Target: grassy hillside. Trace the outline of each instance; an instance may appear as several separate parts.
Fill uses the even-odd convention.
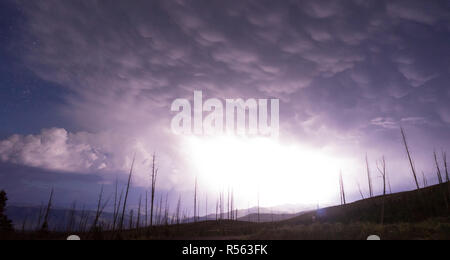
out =
[[[360,222],[381,223],[382,208],[384,202],[384,223],[389,224],[403,222],[418,222],[433,218],[449,216],[450,188],[450,183],[437,185],[418,190],[411,191],[376,197],[355,202],[350,204],[321,209],[316,211],[312,211],[286,221],[285,224],[312,224],[316,222],[327,223],[349,223]]]
[[[239,221],[207,221],[186,224],[162,226],[137,230],[128,230],[113,233],[108,231],[103,232],[78,234],[83,239],[158,239],[165,240],[180,239],[187,240],[206,239],[210,240],[233,239],[241,240],[252,239],[258,240],[299,239],[365,239],[370,235],[376,234],[385,239],[450,239],[450,217],[447,202],[449,201],[450,183],[429,187],[424,189],[394,194],[384,197],[376,197],[344,205],[321,209],[304,213],[282,221],[258,223],[243,221],[247,218],[254,219],[255,215],[244,217]],[[11,238],[20,239],[64,239],[69,234],[59,233],[43,233],[15,233]],[[383,200],[385,209],[384,220],[384,225],[380,225]],[[259,217],[265,220],[272,219],[270,214],[264,214]]]

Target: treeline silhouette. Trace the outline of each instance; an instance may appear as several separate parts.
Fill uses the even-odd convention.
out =
[[[9,234],[13,231],[13,228],[12,221],[8,219],[5,212],[6,208],[6,204],[8,199],[5,191],[1,190],[0,193],[0,238]]]

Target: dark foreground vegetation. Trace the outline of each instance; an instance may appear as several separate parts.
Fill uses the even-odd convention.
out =
[[[356,240],[365,239],[370,235],[377,234],[383,239],[428,240],[445,240],[450,239],[450,218],[448,206],[450,183],[445,183],[422,189],[366,199],[349,204],[307,212],[291,219],[278,222],[259,223],[225,220],[156,226],[152,227],[118,231],[110,231],[90,230],[89,232],[77,233],[83,240],[141,240],[145,239],[154,240],[195,240],[199,239],[218,240],[284,240],[288,239],[299,240],[312,240],[341,239]],[[49,232],[41,231],[39,232],[9,232],[6,236],[3,231],[3,239],[66,239],[68,233]]]

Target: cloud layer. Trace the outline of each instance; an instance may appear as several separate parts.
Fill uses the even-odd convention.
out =
[[[403,125],[412,129],[412,137],[428,135],[414,144],[420,149],[428,149],[436,145],[447,147],[441,140],[449,140],[449,93],[447,85],[450,79],[450,7],[447,1],[396,0],[296,1],[233,1],[110,1],[17,1],[26,18],[21,29],[21,37],[12,43],[20,46],[19,60],[40,78],[69,90],[71,94],[61,96],[69,104],[61,111],[86,132],[70,133],[63,129],[43,130],[40,135],[14,136],[0,142],[0,154],[2,161],[62,171],[103,172],[126,172],[133,150],[141,145],[142,177],[148,164],[145,160],[154,151],[161,153],[166,167],[168,188],[180,186],[186,176],[180,176],[181,163],[177,140],[169,131],[171,115],[170,104],[176,98],[192,97],[193,90],[203,90],[208,97],[227,98],[281,98],[281,129],[283,138],[345,152],[352,157],[371,149],[378,156],[398,141],[398,126]],[[401,153],[394,158],[404,159]]]

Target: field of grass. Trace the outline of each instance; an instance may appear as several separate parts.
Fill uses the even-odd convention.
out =
[[[228,240],[365,240],[370,235],[377,235],[386,240],[445,240],[450,239],[450,217],[447,205],[450,184],[446,183],[418,190],[388,195],[384,198],[376,197],[359,201],[349,204],[312,211],[284,221],[261,223],[223,220],[219,221],[208,221],[193,223],[127,230],[119,232],[103,231],[94,231],[77,234],[83,239],[92,240]],[[64,239],[70,234],[53,232],[42,233],[36,232],[10,234],[9,239]],[[383,201],[385,206],[384,225],[380,225],[381,209]]]

